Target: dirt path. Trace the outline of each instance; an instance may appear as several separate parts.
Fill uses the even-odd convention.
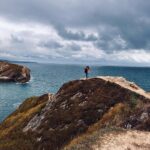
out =
[[[128,131],[118,134],[113,134],[105,135],[102,140],[97,141],[92,147],[93,150],[150,150],[150,133],[148,132],[132,131]]]

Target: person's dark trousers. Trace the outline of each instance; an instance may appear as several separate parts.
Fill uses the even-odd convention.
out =
[[[86,73],[86,79],[88,79],[88,73]]]

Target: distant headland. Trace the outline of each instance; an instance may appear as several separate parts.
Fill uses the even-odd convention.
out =
[[[3,82],[9,82],[13,81],[14,82],[25,83],[29,81],[30,79],[30,69],[26,67],[21,65],[15,64],[8,62],[4,61],[0,61],[0,81]]]

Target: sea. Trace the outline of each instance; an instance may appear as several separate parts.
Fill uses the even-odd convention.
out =
[[[84,65],[72,65],[50,64],[30,63],[20,63],[30,68],[31,70],[31,81],[25,84],[13,83],[14,82],[8,83],[0,83],[0,122],[17,108],[25,99],[30,97],[33,96],[38,96],[47,93],[56,93],[63,84],[64,83],[73,80],[79,79],[84,77]],[[91,68],[90,77],[103,76],[120,76],[124,77],[130,81],[134,82],[145,90],[150,92],[150,68],[146,67],[129,67],[97,66],[92,65]]]

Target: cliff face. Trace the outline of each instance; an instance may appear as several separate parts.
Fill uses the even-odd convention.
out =
[[[1,125],[0,130],[4,132],[0,132],[0,148],[7,149],[15,150],[19,149],[19,146],[22,147],[26,145],[25,149],[38,150],[53,150],[60,149],[73,139],[82,135],[86,133],[92,133],[96,131],[113,127],[117,128],[132,129],[144,131],[150,131],[150,98],[148,94],[143,90],[139,87],[133,83],[127,81],[123,78],[103,77],[99,77],[86,80],[83,79],[69,82],[63,85],[60,89],[55,95],[49,94],[36,99],[36,103],[44,103],[42,109],[38,110],[38,114],[37,112],[32,113],[32,115],[27,111],[23,111],[23,116],[29,116],[27,117],[17,117],[25,106],[24,103],[14,114],[10,115]],[[17,122],[21,119],[18,126],[14,125],[13,120]],[[10,131],[5,132],[6,128],[10,128]],[[33,110],[38,105],[33,105],[32,108]],[[25,141],[23,145],[19,141],[21,140]],[[16,129],[19,133],[15,134],[13,134]],[[7,143],[6,145],[2,145],[1,143]],[[12,130],[12,124],[14,128]],[[18,134],[20,138],[18,140]]]
[[[30,71],[27,67],[14,64],[13,64],[6,62],[1,62],[0,60],[0,81],[5,81],[3,82],[10,81],[11,81],[23,83],[28,82],[30,79]]]

